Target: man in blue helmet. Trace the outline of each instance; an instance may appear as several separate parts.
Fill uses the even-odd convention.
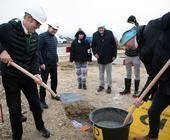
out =
[[[169,42],[170,36],[170,12],[155,20],[150,21],[147,25],[138,27],[136,31],[136,33],[130,30],[123,35],[120,43],[124,44],[127,48],[134,48],[138,47],[139,49],[139,54],[140,58],[144,64],[147,72],[149,76],[144,88],[144,90],[147,86],[152,80],[160,70],[170,58],[170,46]],[[152,88],[144,98],[142,102],[140,99],[136,99],[134,104],[138,107],[143,103],[143,101],[147,101],[150,95],[152,95],[153,99],[151,107],[150,107],[148,112],[149,116],[149,124],[150,128],[149,132],[147,136],[140,137],[136,137],[133,139],[138,140],[158,140],[160,123],[160,114],[169,106],[170,102],[170,66],[164,73],[158,81]]]

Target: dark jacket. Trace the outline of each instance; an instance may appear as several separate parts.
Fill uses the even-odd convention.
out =
[[[115,39],[113,34],[112,31],[106,30],[105,29],[104,34],[102,37],[98,31],[93,34],[92,45],[92,50],[94,55],[98,54],[99,56],[98,63],[101,64],[107,64],[113,62],[112,58],[117,56],[117,48]]]
[[[161,18],[150,21],[146,26],[143,26],[139,27],[137,35],[137,41],[139,46],[139,50],[140,58],[144,64],[146,68],[148,75],[149,75],[148,80],[146,84],[148,85],[156,75],[161,69],[168,60],[170,57],[170,42],[169,44],[170,36],[170,13],[168,13],[161,17]],[[151,94],[154,94],[158,88],[158,84],[161,90],[161,91],[165,91],[163,93],[167,95],[170,95],[170,68],[168,68],[164,74],[161,77],[158,82],[152,89],[148,94],[146,97],[147,97]],[[154,87],[154,91],[153,89]]]
[[[33,33],[32,35],[28,35],[24,33],[21,22],[19,19],[13,19],[7,23],[0,25],[0,53],[4,50],[6,50],[14,61],[14,62],[18,64],[22,67],[34,74],[40,73],[39,72],[38,53],[37,51],[38,43],[38,37],[37,33]],[[15,68],[11,66],[7,67],[7,65],[3,63],[2,64],[2,69],[1,67],[2,73],[2,75],[18,76],[23,75],[22,73]]]
[[[45,32],[39,35],[39,46],[38,50],[39,54],[40,65],[44,64],[47,65],[56,65],[58,61],[57,48],[57,46],[58,42],[56,36],[52,35],[51,35],[47,32]]]
[[[91,61],[92,57],[91,59],[91,53],[87,51],[90,51],[90,45],[88,41],[86,40],[86,36],[84,32],[82,31],[78,31],[75,36],[76,37],[74,41],[72,42],[70,52],[70,62],[74,62],[73,61],[82,63],[84,62]],[[84,36],[83,41],[82,39],[80,44],[78,41],[78,34],[81,34],[79,33],[84,34]]]

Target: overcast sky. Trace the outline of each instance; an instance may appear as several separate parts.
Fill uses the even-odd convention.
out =
[[[60,28],[59,34],[67,35],[69,36],[75,34],[80,26],[88,35],[90,35],[97,30],[97,24],[102,23],[106,24],[107,28],[113,31],[116,36],[120,36],[124,31],[124,30],[128,28],[126,21],[129,15],[136,15],[139,24],[147,24],[148,21],[152,19],[157,18],[170,11],[170,0],[1,0],[0,9],[0,23],[6,22],[12,18],[17,17],[22,17],[25,8],[29,7],[33,5],[38,4],[43,7],[47,14],[49,19],[53,19],[55,21],[59,22]],[[47,28],[46,26],[42,26],[40,30],[44,32]]]

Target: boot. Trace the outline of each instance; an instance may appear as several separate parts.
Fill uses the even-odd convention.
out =
[[[97,92],[100,92],[104,90],[104,87],[103,86],[99,86],[97,90]]]
[[[42,129],[38,129],[38,130],[41,134],[43,137],[48,138],[50,137],[50,131],[44,127],[40,128]]]
[[[78,85],[78,89],[82,89],[82,84],[80,82]]]
[[[109,95],[110,94],[112,90],[111,91],[111,87],[108,87],[106,91]]]
[[[88,89],[87,88],[86,84],[84,82],[83,85],[82,85],[84,90]]]
[[[47,109],[48,107],[47,103],[45,101],[41,101],[40,104],[42,109]]]
[[[60,98],[60,96],[56,96],[54,97],[51,93],[51,99],[59,101],[61,101]],[[56,94],[58,93],[56,92],[55,92]]]
[[[136,80],[134,81],[135,83],[135,90],[133,96],[134,97],[138,97],[138,92],[140,80]]]
[[[124,91],[120,92],[121,95],[130,94],[131,83],[131,79],[129,79],[125,78],[125,87]]]
[[[25,117],[22,113],[21,116],[21,122],[26,122],[27,121],[27,117]]]

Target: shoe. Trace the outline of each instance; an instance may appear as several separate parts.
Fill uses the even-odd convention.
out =
[[[82,89],[82,84],[80,82],[78,85],[78,89]]]
[[[22,113],[21,116],[21,122],[26,122],[27,121],[27,117],[25,117]]]
[[[43,109],[47,109],[48,107],[48,106],[45,101],[41,102],[40,102],[42,110]]]
[[[48,138],[50,137],[50,131],[44,127],[38,130],[41,134],[43,137]]]
[[[51,95],[51,99],[53,99],[59,101],[60,101],[60,97],[59,96],[55,96],[55,97]]]
[[[109,95],[111,92],[111,87],[108,87],[106,91]]]
[[[100,86],[99,87],[97,90],[97,92],[100,92],[104,90],[104,87]]]
[[[86,84],[83,84],[83,89],[86,90],[87,88]]]
[[[131,79],[129,79],[125,78],[125,89],[121,92],[119,93],[122,95],[130,94],[131,83]]]

